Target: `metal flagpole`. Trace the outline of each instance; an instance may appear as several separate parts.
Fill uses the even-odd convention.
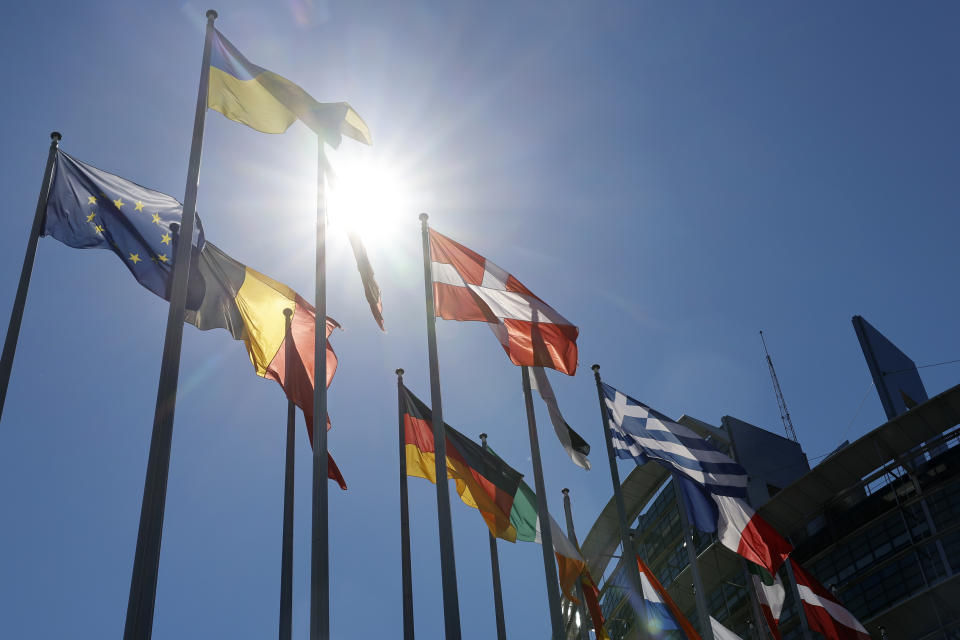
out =
[[[325,169],[327,165],[323,139],[318,135],[317,204],[315,297],[315,342],[314,367],[313,422],[312,426],[313,440],[311,578],[310,640],[330,640],[329,609],[328,490],[327,399],[326,320],[325,233],[326,225],[326,198]]]
[[[283,509],[280,600],[279,623],[279,640],[290,640],[292,633],[293,543],[294,491],[295,440],[295,403],[288,399],[287,417],[284,494]],[[293,346],[291,334],[291,320],[293,312],[290,308],[282,310],[285,317],[285,366],[288,380],[293,356]]]
[[[461,632],[450,505],[448,476],[446,466],[446,440],[443,420],[436,337],[436,323],[431,264],[428,218],[427,213],[421,213],[422,240],[427,321],[428,350],[431,390],[431,406],[436,466],[435,470],[438,512],[439,538],[446,640],[460,640]]]
[[[812,637],[803,604],[793,570],[791,558],[787,558],[785,563],[793,597],[797,608],[802,634],[803,640],[812,640]]]
[[[523,393],[525,403],[537,500],[537,504],[547,589],[549,610],[554,640],[562,640],[563,631],[560,607],[560,590],[552,537],[550,516],[548,511],[536,423],[528,367],[521,367]]]
[[[758,596],[752,576],[748,569],[745,558],[740,557],[741,571],[745,578],[748,591],[748,598],[750,598],[752,614],[755,621],[754,628],[754,634],[755,640],[765,640],[770,632],[768,623],[760,608]],[[767,627],[767,632],[762,631],[762,627]]]
[[[581,640],[589,640],[589,635],[586,626],[586,619],[585,602],[583,594],[582,579],[578,578],[576,582],[576,593],[577,597],[580,602],[577,610],[580,620],[578,627],[578,635]],[[571,504],[568,488],[563,488],[562,491],[568,539],[569,538],[578,549],[579,545],[576,535],[573,522]]]
[[[22,268],[0,360],[0,417],[1,419],[16,349],[38,241],[44,223],[53,165],[61,137],[61,133],[55,131],[50,134],[51,142],[34,218],[27,244]]]
[[[411,556],[409,525],[409,518],[406,457],[406,448],[403,394],[403,368],[396,369],[398,392],[399,439],[400,501],[401,558],[402,570],[403,640],[415,640],[414,629]]]
[[[142,506],[124,632],[124,640],[147,640],[151,637],[155,602],[172,435],[191,254],[208,89],[211,44],[217,12],[208,9],[205,41],[202,58],[200,78],[180,231],[174,261],[171,292],[152,435],[148,459]]]
[[[713,632],[710,620],[709,611],[706,604],[704,588],[698,562],[697,554],[690,524],[688,511],[677,479],[674,475],[671,479],[678,508],[682,530],[682,534],[693,579],[695,603],[701,628],[700,633],[703,640],[713,640]]]
[[[636,601],[640,603],[641,611],[637,612],[641,618],[641,637],[645,638],[649,636],[645,624],[647,619],[646,606],[640,579],[639,568],[636,563],[635,550],[630,539],[630,534],[617,466],[608,423],[609,419],[599,371],[599,365],[595,364],[591,367],[594,372],[597,389],[601,415],[601,422],[607,450],[613,488],[614,498],[618,514],[623,560],[628,567],[627,572],[636,594]]]
[[[490,549],[492,576],[495,615],[498,640],[506,640],[505,623],[498,553],[496,538],[488,531]],[[487,433],[481,433],[480,437],[483,448],[487,449]]]

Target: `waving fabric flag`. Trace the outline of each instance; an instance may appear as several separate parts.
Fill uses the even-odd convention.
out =
[[[512,526],[510,514],[522,475],[510,467],[497,456],[484,450],[481,446],[445,423],[447,463],[447,475],[456,481],[456,491],[464,503],[480,511],[492,535],[513,542],[517,540],[517,530]],[[403,407],[404,435],[407,475],[426,479],[436,484],[435,447],[432,422],[432,413],[428,407],[407,389],[403,387]]]
[[[822,634],[829,640],[870,640],[870,635],[858,620],[844,607],[836,599],[832,594],[795,561],[790,560],[791,566],[806,616],[811,628]]]
[[[742,640],[738,635],[723,625],[717,620],[711,616],[710,617],[711,629],[713,633],[714,640]]]
[[[781,640],[781,635],[779,629],[779,621],[785,600],[785,589],[779,575],[772,575],[759,565],[748,562],[748,568],[761,610],[767,622],[769,629],[776,640]]]
[[[430,250],[436,315],[449,320],[486,322],[496,336],[513,363],[519,366],[549,367],[570,375],[574,375],[577,365],[577,344],[578,329],[530,291],[514,277],[479,254],[431,229],[430,234]]]
[[[556,434],[566,452],[573,462],[588,471],[591,467],[588,457],[590,450],[589,444],[575,431],[568,425],[560,411],[556,398],[545,371],[542,367],[529,367],[531,388],[537,390],[547,407],[550,418]]]
[[[250,62],[215,28],[211,50],[208,106],[229,118],[265,133],[283,133],[297,119],[301,120],[333,147],[339,146],[342,134],[366,144],[372,144],[370,132],[366,124],[347,102],[320,103],[300,87],[289,80]]]
[[[681,631],[688,640],[700,640],[700,636],[655,576],[638,555],[636,558],[640,574],[642,588],[649,622],[660,630],[674,630]]]
[[[704,504],[704,498],[710,498],[717,507],[717,523],[706,531],[716,530],[722,544],[750,561],[762,565],[773,575],[792,550],[791,545],[757,514],[744,500],[748,479],[745,470],[727,455],[717,450],[699,435],[651,408],[604,383],[602,387],[609,418],[608,423],[614,448],[618,457],[635,460],[638,465],[653,459],[683,478],[679,485],[689,505]],[[702,528],[705,515],[694,512],[694,521]],[[703,496],[687,495],[699,491]]]
[[[290,399],[304,411],[310,433],[312,418],[314,309],[291,289],[232,259],[204,238],[201,226],[197,218],[185,321],[201,329],[224,328],[236,339],[244,341],[257,375],[277,380]],[[160,297],[169,298],[177,235],[182,215],[182,206],[173,197],[153,191],[81,162],[59,150],[55,162],[43,233],[72,247],[108,249],[118,255],[140,284]],[[298,361],[287,375],[284,308],[292,310],[294,352]],[[336,368],[337,357],[327,343],[328,387]],[[331,457],[328,476],[345,489],[347,485]],[[328,335],[338,323],[327,318]]]

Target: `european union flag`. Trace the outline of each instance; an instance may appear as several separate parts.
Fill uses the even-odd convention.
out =
[[[43,234],[51,236],[73,248],[100,248],[110,250],[119,257],[141,285],[165,299],[169,299],[176,234],[182,219],[182,205],[173,197],[146,188],[81,162],[58,149],[55,160]],[[204,242],[202,226],[197,218],[193,241],[194,247],[202,247]]]

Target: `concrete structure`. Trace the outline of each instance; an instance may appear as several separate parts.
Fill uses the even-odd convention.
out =
[[[960,638],[960,464],[960,389],[959,385],[902,414],[838,450],[810,470],[798,444],[732,417],[723,417],[720,428],[686,416],[679,420],[740,460],[750,475],[749,500],[758,511],[795,545],[794,557],[841,600],[878,640],[882,630],[890,640]],[[655,462],[635,468],[623,482],[624,498],[633,529],[635,549],[657,575],[689,620],[697,627],[691,574],[682,540],[677,508],[667,471]],[[709,535],[697,534],[695,541],[710,614],[746,640],[770,639],[765,623],[758,620],[742,561]],[[581,547],[594,575],[605,575],[602,600],[612,640],[640,637],[635,616],[627,601],[621,565],[612,557],[619,543],[615,508],[611,499],[597,519]],[[802,637],[796,607],[789,590],[780,625],[784,640]],[[681,638],[677,632],[666,632],[652,637]]]

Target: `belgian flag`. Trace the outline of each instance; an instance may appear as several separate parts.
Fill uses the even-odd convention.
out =
[[[312,444],[315,332],[315,308],[289,287],[237,261],[209,242],[205,242],[201,250],[194,252],[194,263],[191,268],[185,321],[202,330],[225,328],[235,339],[244,341],[257,375],[275,380],[283,389],[288,398],[303,411],[309,436]],[[337,366],[337,356],[327,341],[327,387],[331,381]],[[329,457],[329,477],[346,490],[345,482],[333,459]],[[327,336],[340,325],[328,316],[326,323]],[[286,335],[286,310],[292,314],[290,336]]]
[[[449,477],[455,480],[457,493],[465,504],[480,511],[492,535],[513,542],[517,540],[517,531],[509,520],[514,498],[523,476],[494,455],[486,451],[477,443],[445,424],[446,437],[447,471]],[[435,452],[431,410],[406,388],[402,385],[402,392],[405,453],[408,476],[422,477],[436,484]]]

